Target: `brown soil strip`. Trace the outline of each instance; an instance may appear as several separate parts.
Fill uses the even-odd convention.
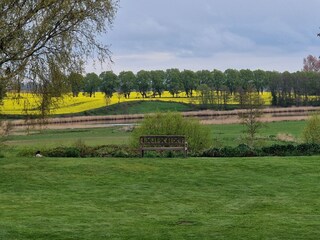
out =
[[[105,127],[109,124],[134,123],[140,121],[144,118],[144,114],[133,114],[131,115],[118,115],[96,116],[84,116],[46,119],[45,124],[40,124],[36,121],[31,121],[17,120],[11,121],[12,127],[16,130],[22,130],[30,127],[35,129],[42,128],[56,129],[75,128]],[[307,119],[310,114],[320,111],[320,107],[292,107],[288,108],[265,108],[263,111],[264,114],[260,120],[264,122],[281,121],[303,120]],[[244,110],[217,111],[211,110],[205,110],[203,111],[185,112],[182,114],[186,117],[195,117],[199,118],[203,124],[228,124],[239,123],[238,114]]]

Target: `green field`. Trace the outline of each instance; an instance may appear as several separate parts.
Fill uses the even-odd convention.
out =
[[[176,112],[183,112],[195,110],[199,110],[199,106],[190,104],[174,102],[154,101],[134,101],[130,102],[125,102],[108,106],[106,107],[95,109],[87,111],[77,114],[78,115],[113,115],[126,114],[144,114],[158,112],[169,112],[167,111]]]
[[[123,126],[119,127],[94,128],[82,129],[49,130],[34,132],[28,135],[13,135],[8,137],[5,142],[8,147],[9,145],[9,152],[12,152],[12,148],[20,149],[26,147],[36,149],[41,149],[50,147],[74,145],[79,140],[83,141],[86,145],[93,146],[113,144],[121,145],[124,144],[129,144],[130,140],[131,132],[127,131],[127,127]],[[257,142],[262,145],[269,145],[277,143],[286,143],[276,138],[279,133],[291,135],[296,143],[301,141],[302,132],[305,125],[305,121],[289,121],[287,122],[276,122],[265,124],[265,126],[258,135],[258,139]],[[208,125],[208,130],[211,131],[213,146],[236,146],[242,143],[243,130],[243,126],[236,124],[228,124],[224,125]]]
[[[6,144],[10,146],[43,148],[44,147],[69,146],[80,140],[84,141],[88,145],[93,146],[109,144],[117,144],[115,145],[127,144],[131,133],[126,131],[124,127],[108,127],[104,128],[99,128],[77,129],[55,130],[51,130],[35,131],[28,135],[15,135],[9,136],[6,140]]]
[[[119,239],[279,239],[317,239],[320,234],[319,157],[276,157],[272,158],[240,158],[224,159],[204,158],[170,159],[98,159],[6,158],[0,159],[0,239]]]

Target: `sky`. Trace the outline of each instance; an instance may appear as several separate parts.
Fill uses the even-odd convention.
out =
[[[259,69],[271,71],[285,71],[294,72],[303,69],[303,59],[310,54],[316,56],[320,56],[320,38],[316,36],[320,31],[320,0],[167,0],[120,0],[119,8],[112,27],[102,38],[104,43],[108,45],[112,53],[113,63],[107,62],[103,64],[88,62],[86,71],[99,73],[111,70],[117,73],[124,71],[131,71],[135,73],[141,70],[165,70],[171,68],[196,70],[210,70],[217,69],[223,71],[229,68],[236,69]]]

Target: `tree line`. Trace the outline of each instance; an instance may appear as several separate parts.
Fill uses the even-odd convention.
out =
[[[70,87],[70,91],[76,96],[81,92],[92,96],[99,91],[104,93],[106,98],[110,98],[116,92],[128,99],[133,91],[139,92],[142,98],[153,97],[161,97],[164,91],[168,91],[174,97],[178,97],[180,93],[184,92],[187,97],[193,97],[196,90],[201,103],[205,105],[216,105],[223,109],[229,103],[231,98],[236,98],[240,104],[248,93],[253,92],[260,94],[266,91],[270,92],[272,97],[271,102],[272,106],[280,106],[284,107],[291,106],[320,105],[320,73],[315,71],[299,71],[291,73],[287,71],[283,72],[245,69],[240,70],[230,69],[222,71],[216,69],[212,71],[206,70],[194,71],[190,70],[169,69],[165,70],[153,70],[149,71],[141,70],[135,74],[131,71],[123,71],[117,74],[111,71],[104,71],[98,75],[95,73],[89,73],[84,76],[78,73],[72,73],[67,77],[67,81]]]

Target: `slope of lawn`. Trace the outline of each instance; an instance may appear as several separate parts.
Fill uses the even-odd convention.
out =
[[[78,159],[22,158],[0,159],[0,239],[96,239],[244,239],[317,239],[320,234],[320,193],[319,176],[320,168],[319,157],[288,157],[286,158],[250,158],[216,159],[212,158],[164,159]]]
[[[74,115],[115,115],[124,114],[122,115],[131,114],[142,114],[158,112],[169,112],[167,111],[176,112],[183,112],[195,110],[199,110],[199,107],[195,105],[185,103],[173,102],[158,101],[154,100],[155,101],[137,101],[125,102],[104,107],[90,110],[76,114]]]

